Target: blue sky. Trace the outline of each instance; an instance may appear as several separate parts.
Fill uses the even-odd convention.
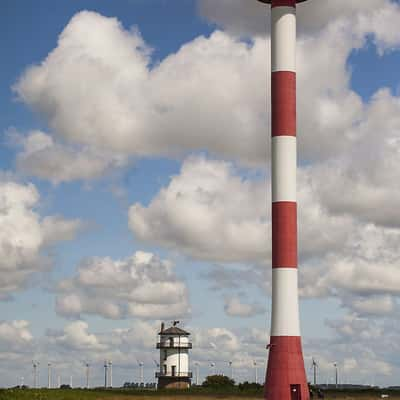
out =
[[[15,376],[30,377],[30,359],[37,358],[44,366],[50,358],[64,377],[81,368],[83,357],[97,365],[93,380],[100,384],[103,358],[112,358],[117,385],[137,374],[136,359],[145,360],[147,381],[152,378],[157,326],[161,320],[181,319],[193,332],[194,348],[192,360],[200,361],[204,376],[211,361],[228,372],[227,361],[233,358],[239,380],[252,378],[251,360],[264,361],[269,324],[269,150],[267,143],[268,113],[264,112],[269,38],[264,36],[264,9],[256,3],[246,8],[237,0],[227,0],[216,5],[210,0],[168,2],[161,0],[40,2],[2,1],[0,45],[4,51],[0,87],[1,168],[5,233],[0,238],[6,278],[1,283],[0,368],[4,370],[12,358],[12,372],[5,372],[4,386],[14,384]],[[299,122],[299,174],[300,238],[302,321],[306,366],[313,355],[321,361],[321,379],[329,380],[332,361],[337,361],[348,380],[370,384],[372,367],[379,365],[376,384],[396,384],[400,351],[390,341],[398,332],[398,292],[391,284],[399,279],[400,220],[392,206],[399,197],[396,164],[399,142],[399,89],[400,38],[393,30],[400,6],[387,0],[349,1],[342,8],[330,0],[329,14],[314,0],[299,8]],[[370,344],[385,331],[382,349]],[[314,25],[310,15],[322,22]],[[135,252],[152,253],[149,258]],[[380,267],[389,272],[381,277]]]

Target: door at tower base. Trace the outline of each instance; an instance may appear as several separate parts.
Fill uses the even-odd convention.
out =
[[[271,400],[309,400],[309,392],[308,385],[303,383],[307,381],[303,358],[301,340],[301,336],[272,336],[269,347],[269,357],[266,382],[268,382],[265,388],[266,399]]]
[[[188,377],[159,377],[158,382],[158,389],[189,389],[191,385],[191,379]]]

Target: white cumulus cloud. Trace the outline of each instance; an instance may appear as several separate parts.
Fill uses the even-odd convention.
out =
[[[218,30],[208,38],[198,37],[151,68],[151,50],[136,30],[125,30],[115,18],[107,18],[93,12],[84,11],[75,15],[60,35],[57,46],[39,65],[30,66],[13,87],[20,100],[46,117],[56,141],[41,137],[41,146],[50,147],[48,155],[30,142],[39,139],[34,136],[25,140],[25,150],[18,156],[20,168],[56,182],[77,179],[87,179],[101,175],[109,168],[118,167],[127,156],[176,156],[191,151],[207,149],[212,154],[236,160],[245,165],[262,166],[268,155],[267,133],[268,115],[265,110],[269,65],[265,40],[258,37],[249,44]],[[362,116],[363,106],[361,99],[349,87],[350,73],[347,66],[347,59],[353,49],[363,45],[367,36],[372,33],[383,49],[396,47],[400,41],[398,35],[388,36],[379,30],[381,20],[392,20],[400,15],[399,7],[386,2],[382,8],[370,8],[369,13],[358,16],[357,23],[350,19],[335,19],[317,35],[308,35],[299,40],[298,53],[299,68],[298,87],[302,94],[299,100],[300,157],[305,160],[327,158],[343,150],[355,140],[352,129]],[[55,159],[57,154],[63,162],[53,173],[49,170]],[[72,168],[69,161],[75,161],[81,168]],[[349,8],[354,11],[358,8],[354,4]],[[335,140],[339,131],[342,140]]]
[[[13,141],[23,148],[17,155],[16,164],[18,172],[28,176],[34,176],[48,180],[55,184],[77,180],[88,180],[101,177],[115,168],[124,166],[127,162],[127,158],[122,155],[97,150],[92,147],[84,146],[75,146],[57,143],[50,135],[40,131],[32,131],[27,136],[17,135],[13,135]]]
[[[60,241],[72,239],[82,226],[82,222],[78,220],[67,220],[60,216],[46,216],[42,218],[36,209],[40,203],[40,196],[34,184],[23,184],[5,178],[0,181],[0,223],[1,227],[0,234],[0,270],[2,271],[0,281],[0,297],[4,298],[24,287],[35,272],[42,272],[51,268],[52,262],[47,253],[48,247]]]
[[[224,261],[258,261],[267,256],[266,245],[268,237],[265,220],[266,195],[264,186],[257,182],[243,179],[236,174],[232,164],[220,161],[209,161],[203,158],[194,157],[186,160],[182,166],[180,175],[173,177],[168,187],[162,189],[146,208],[137,202],[129,210],[129,225],[139,239],[153,241],[170,248],[177,249],[199,259]]]
[[[53,334],[51,337],[57,344],[76,351],[77,350],[91,351],[96,350],[104,350],[106,346],[100,344],[99,340],[95,335],[88,332],[89,327],[87,323],[83,321],[74,321],[66,326],[61,334]]]
[[[183,281],[179,280],[174,271],[173,266],[169,261],[161,260],[153,254],[138,251],[129,258],[122,260],[114,260],[110,258],[90,258],[79,265],[76,276],[71,279],[65,279],[59,283],[56,309],[59,314],[69,317],[77,317],[83,314],[97,314],[106,318],[119,319],[134,316],[144,318],[174,318],[188,314],[190,310],[187,287]]]
[[[23,351],[33,343],[33,336],[29,329],[30,322],[23,320],[15,320],[10,322],[6,321],[0,321],[0,345],[3,351],[10,351],[12,350]]]
[[[262,314],[265,312],[264,308],[260,305],[256,303],[250,304],[242,302],[240,298],[236,297],[230,297],[225,299],[225,303],[224,308],[226,314],[233,317],[249,317],[254,316],[258,314]]]

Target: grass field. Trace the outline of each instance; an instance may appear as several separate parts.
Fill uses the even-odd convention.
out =
[[[150,394],[126,393],[115,391],[75,390],[25,390],[11,389],[6,390],[0,391],[0,400],[162,400],[212,400],[216,399],[225,400],[247,400],[262,399],[262,396],[254,396],[250,397],[245,395],[241,396],[235,396],[219,394],[215,395],[197,395],[181,394],[155,393]]]
[[[251,400],[264,398],[261,394],[250,395],[208,394],[203,394],[199,393],[193,394],[185,393],[175,394],[155,392],[144,394],[133,392],[127,392],[115,390],[110,391],[82,390],[29,390],[10,389],[6,390],[0,390],[0,400],[219,400]],[[381,393],[386,393],[384,390],[373,393],[331,393],[326,395],[325,400],[375,400],[381,398]],[[390,393],[389,400],[400,400],[400,393]]]

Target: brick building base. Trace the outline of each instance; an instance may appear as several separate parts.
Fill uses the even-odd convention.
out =
[[[191,382],[190,378],[186,378],[182,377],[183,378],[173,377],[160,377],[158,380],[158,388],[161,389],[186,389],[190,388],[191,384]]]

